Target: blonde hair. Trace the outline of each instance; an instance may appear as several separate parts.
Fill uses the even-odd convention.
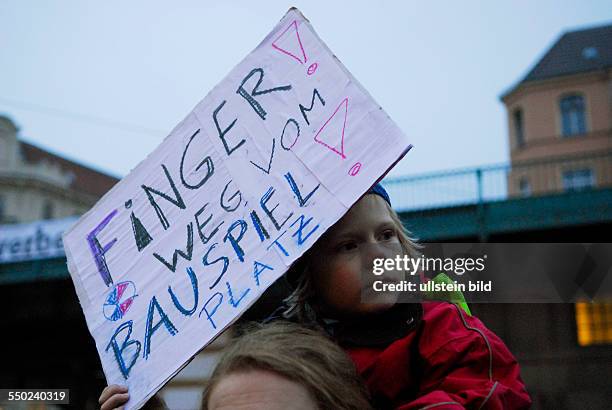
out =
[[[306,253],[291,265],[286,274],[287,277],[294,286],[294,290],[290,296],[285,299],[284,303],[288,306],[282,316],[291,320],[296,320],[301,323],[316,324],[319,319],[313,306],[312,301],[315,295],[312,277],[310,273],[310,261],[316,251],[317,244],[325,240],[326,236],[325,233],[313,247],[309,249]],[[391,218],[396,226],[399,242],[405,254],[411,258],[419,258],[421,246],[417,241],[403,225],[400,218],[387,201],[383,201],[389,212]]]
[[[253,370],[263,370],[272,372],[305,386],[320,409],[357,410],[367,410],[372,408],[368,400],[367,390],[357,374],[354,363],[343,350],[320,332],[286,321],[277,321],[265,325],[253,323],[248,326],[245,333],[240,336],[227,348],[215,369],[204,391],[202,409],[207,410],[212,391],[222,378],[229,374]]]

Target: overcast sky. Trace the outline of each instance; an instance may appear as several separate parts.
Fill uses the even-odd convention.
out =
[[[292,5],[299,7],[323,40],[406,133],[415,147],[390,175],[404,175],[453,168],[506,162],[509,157],[505,111],[498,97],[523,76],[563,32],[612,22],[611,1],[430,1],[257,1],[102,1],[0,0],[0,113],[11,117],[20,128],[21,138],[59,154],[118,176],[124,176],[161,142],[170,130],[237,64],[252,51]]]

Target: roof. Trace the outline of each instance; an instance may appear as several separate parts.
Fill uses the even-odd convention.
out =
[[[561,37],[527,75],[522,82],[546,79],[559,76],[592,71],[612,67],[612,25],[598,27],[565,33]]]
[[[563,76],[596,71],[612,67],[612,25],[606,25],[567,32],[562,35],[518,84],[505,93],[502,99],[522,84],[533,81],[538,81]]]
[[[21,144],[21,150],[24,160],[29,163],[34,164],[44,161],[58,165],[64,172],[70,173],[75,176],[70,187],[71,189],[98,197],[100,197],[113,187],[119,180],[119,178],[100,172],[72,161],[33,145],[22,141]]]
[[[12,120],[8,117],[0,114],[0,132],[16,133],[19,131],[17,127]]]

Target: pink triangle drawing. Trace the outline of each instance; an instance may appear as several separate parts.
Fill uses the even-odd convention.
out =
[[[277,37],[272,44],[272,47],[285,54],[295,59],[302,64],[306,63],[307,58],[300,38],[296,19]]]
[[[346,97],[335,110],[331,117],[327,120],[317,133],[314,138],[316,142],[326,147],[339,155],[344,159],[346,158],[344,151],[344,141],[347,115],[348,111],[348,97]],[[340,110],[342,106],[344,109]]]
[[[125,314],[131,305],[134,299],[132,298],[130,298],[124,302],[120,305],[120,311],[124,314]]]
[[[128,284],[127,282],[123,282],[118,284],[117,285],[117,301],[121,300],[121,298]]]

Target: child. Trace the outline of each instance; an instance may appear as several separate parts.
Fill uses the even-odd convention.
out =
[[[531,401],[520,378],[518,363],[501,340],[476,318],[469,315],[458,305],[445,302],[430,302],[403,304],[388,299],[376,304],[362,303],[362,291],[368,286],[362,278],[372,278],[374,259],[407,255],[412,258],[418,255],[416,244],[407,236],[397,214],[392,210],[389,197],[383,188],[377,184],[319,239],[315,245],[291,267],[287,274],[288,281],[296,286],[295,291],[287,300],[288,308],[283,315],[306,324],[318,323],[349,353],[369,390],[376,409],[448,409],[471,408],[510,409],[529,408]]]

